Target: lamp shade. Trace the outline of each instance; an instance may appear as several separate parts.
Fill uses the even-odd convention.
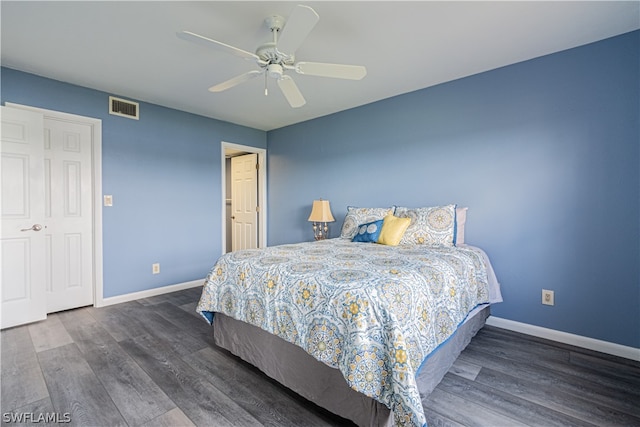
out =
[[[331,212],[329,200],[314,200],[311,213],[307,221],[318,222],[331,222],[335,221],[335,220]]]

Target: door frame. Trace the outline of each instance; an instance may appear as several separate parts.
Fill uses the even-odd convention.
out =
[[[253,153],[257,154],[259,167],[258,174],[258,205],[260,209],[258,213],[258,229],[257,244],[258,248],[262,248],[266,247],[267,237],[266,225],[267,211],[267,171],[266,158],[267,150],[260,148],[233,143],[222,141],[221,144],[221,243],[221,254],[227,253],[226,246],[226,227],[227,223],[226,212],[226,150],[230,149],[242,151],[248,153]]]
[[[93,251],[93,305],[96,307],[104,306],[103,289],[103,244],[102,205],[102,120],[95,118],[83,116],[14,103],[5,102],[5,106],[20,109],[32,111],[43,114],[45,119],[49,119],[81,124],[90,126],[92,130],[92,183],[93,205],[92,231]]]

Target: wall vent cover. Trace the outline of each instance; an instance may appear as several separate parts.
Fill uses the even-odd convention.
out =
[[[109,112],[110,114],[129,118],[139,120],[139,105],[138,103],[123,99],[110,96],[109,99]]]

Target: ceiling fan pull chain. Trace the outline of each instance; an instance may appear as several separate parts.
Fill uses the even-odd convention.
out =
[[[265,88],[264,92],[265,96],[268,96],[268,92],[267,85],[268,75],[266,74],[269,74],[265,72],[264,74],[265,76]]]

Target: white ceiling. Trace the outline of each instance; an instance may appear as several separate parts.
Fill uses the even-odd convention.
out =
[[[42,2],[1,0],[1,61],[4,66],[103,91],[122,97],[149,102],[263,130],[274,129],[489,70],[625,33],[640,28],[640,2],[593,1],[545,2],[374,1],[336,2],[210,1],[206,2],[170,1]],[[308,103],[296,110],[289,106],[273,80],[269,81],[269,96],[264,96],[264,79],[258,78],[224,92],[212,93],[207,90],[210,86],[258,67],[255,63],[178,39],[175,32],[188,30],[252,52],[272,37],[263,22],[268,15],[279,14],[286,18],[298,2],[310,6],[321,16],[319,22],[296,53],[296,60],[365,65],[369,73],[361,82],[291,74]]]

